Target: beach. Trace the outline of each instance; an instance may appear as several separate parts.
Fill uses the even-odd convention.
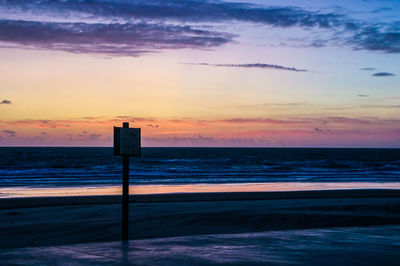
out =
[[[400,191],[385,189],[354,189],[350,190],[330,190],[279,192],[235,192],[213,193],[189,193],[134,195],[130,197],[130,239],[145,239],[216,234],[235,234],[285,230],[342,227],[358,227],[400,224]],[[8,198],[0,200],[0,249],[69,245],[83,243],[116,241],[120,240],[121,200],[120,196],[79,196],[71,197]]]
[[[0,1],[0,266],[24,265],[149,265],[154,266],[247,265],[400,265],[400,0],[308,1],[210,0],[171,0],[159,1],[137,0],[100,0]]]

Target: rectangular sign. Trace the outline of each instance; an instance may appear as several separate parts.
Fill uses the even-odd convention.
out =
[[[114,155],[141,156],[141,133],[140,128],[130,128],[118,127],[114,127]]]

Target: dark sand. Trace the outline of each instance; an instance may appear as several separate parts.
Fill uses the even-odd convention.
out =
[[[227,193],[195,193],[185,194],[139,195],[131,197],[130,218],[130,239],[142,239],[213,234],[231,234],[293,229],[340,227],[354,227],[380,225],[400,225],[400,190],[338,190],[334,191]],[[121,198],[114,196],[89,196],[83,197],[33,198],[0,199],[0,249],[47,246],[66,245],[81,243],[116,241],[120,239]]]

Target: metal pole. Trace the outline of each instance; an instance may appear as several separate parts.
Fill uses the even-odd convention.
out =
[[[122,205],[122,240],[128,240],[129,236],[129,156],[127,155],[123,155],[123,184]],[[125,122],[123,124],[124,129],[125,128],[129,128],[129,123]]]

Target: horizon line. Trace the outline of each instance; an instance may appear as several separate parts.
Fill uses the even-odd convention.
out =
[[[200,148],[198,149],[205,148],[245,148],[250,149],[248,148],[261,149],[305,149],[303,148],[310,149],[400,149],[400,147],[382,147],[368,146],[364,147],[352,146],[339,146],[335,147],[325,146],[262,146],[258,147],[252,146],[144,146],[140,148]],[[1,146],[0,144],[0,148],[113,148],[113,146]]]

